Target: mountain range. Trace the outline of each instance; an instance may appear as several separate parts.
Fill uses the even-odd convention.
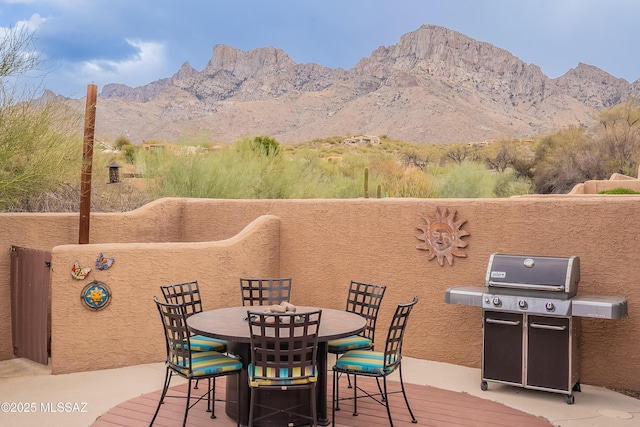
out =
[[[212,57],[202,71],[195,70],[187,61],[173,76],[134,88],[115,83],[104,86],[98,97],[95,131],[96,139],[111,140],[123,135],[137,145],[150,140],[202,139],[213,142],[232,142],[242,137],[269,136],[281,143],[292,143],[333,136],[374,135],[416,143],[438,143],[467,142],[531,136],[553,132],[568,125],[593,126],[597,121],[598,110],[611,107],[631,97],[640,98],[640,79],[632,83],[615,77],[596,67],[581,63],[559,78],[549,79],[537,65],[525,63],[507,51],[488,43],[478,41],[444,27],[424,25],[402,37],[397,44],[378,48],[350,69],[330,68],[315,63],[297,64],[282,50],[271,47],[242,51],[226,45],[214,45]],[[82,109],[85,101],[66,99]]]

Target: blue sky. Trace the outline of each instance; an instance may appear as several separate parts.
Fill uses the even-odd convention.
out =
[[[173,75],[186,60],[200,72],[204,69],[216,44],[225,44],[244,51],[269,46],[284,50],[297,63],[315,63],[330,67],[350,68],[377,48],[396,44],[403,35],[427,24],[443,26],[506,50],[527,63],[540,66],[544,74],[551,78],[559,77],[582,62],[599,68],[630,83],[640,78],[640,1],[634,0],[253,0],[0,0],[0,33],[25,26],[34,33],[38,54],[48,71],[41,85],[57,93],[77,98],[85,96],[87,84],[97,84],[99,92],[108,83],[120,83],[136,87]]]

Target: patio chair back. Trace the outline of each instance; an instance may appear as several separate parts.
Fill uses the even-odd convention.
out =
[[[292,282],[292,278],[240,278],[240,284],[242,303],[243,306],[255,306],[281,304],[283,302],[290,302]]]
[[[385,343],[384,358],[384,371],[393,371],[400,364],[402,357],[402,345],[408,319],[411,312],[418,300],[417,295],[411,302],[404,304],[399,304],[397,307],[389,327],[387,338]]]
[[[186,318],[183,306],[179,304],[162,303],[155,297],[154,297],[163,325],[165,335],[166,353],[166,364],[173,369],[181,371],[186,370],[189,377],[192,371],[191,362],[191,355],[190,336],[185,319]]]
[[[373,342],[375,333],[378,314],[380,306],[387,286],[364,283],[355,281],[351,281],[348,293],[346,307],[346,311],[358,314],[366,319],[366,324],[365,328],[359,335],[369,339]]]
[[[189,316],[196,313],[202,312],[202,304],[198,281],[189,281],[187,282],[164,285],[160,286],[165,300],[167,303],[174,304],[179,304],[183,306],[185,310],[185,314]]]
[[[250,331],[251,361],[248,370],[249,384],[252,389],[250,408],[249,423],[251,427],[256,420],[278,414],[285,413],[294,418],[288,419],[285,425],[298,418],[308,419],[311,424],[315,425],[317,416],[315,391],[318,373],[317,361],[318,339],[322,310],[300,313],[275,314],[248,310],[247,317]],[[260,389],[269,389],[290,390],[295,394],[299,388],[307,388],[311,390],[310,397],[311,414],[299,412],[287,402],[284,408],[268,408],[272,411],[254,419],[254,410],[257,400],[256,396]]]

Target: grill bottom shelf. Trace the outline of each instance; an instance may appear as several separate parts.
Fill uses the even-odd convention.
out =
[[[580,320],[572,317],[545,316],[489,310],[483,310],[483,325],[482,390],[488,389],[487,382],[497,382],[514,386],[564,394],[568,395],[566,403],[574,403],[573,392],[579,389],[579,380],[580,374],[578,340]]]

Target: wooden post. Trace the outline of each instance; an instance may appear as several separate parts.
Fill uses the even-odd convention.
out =
[[[93,84],[88,84],[87,89],[85,117],[83,151],[80,198],[79,244],[89,244],[91,191],[92,162],[94,139],[97,92],[97,86]]]

